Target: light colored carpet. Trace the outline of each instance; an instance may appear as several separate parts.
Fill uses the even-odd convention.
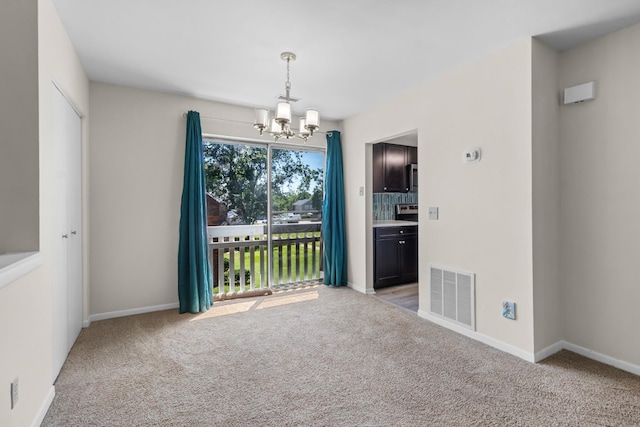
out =
[[[42,425],[47,426],[372,426],[561,425],[583,426],[640,425],[640,378],[565,351],[534,365],[459,335],[431,323],[402,308],[346,288],[331,288],[320,285],[266,296],[218,303],[203,315],[180,315],[174,310],[95,322],[81,333],[56,383],[56,396]]]

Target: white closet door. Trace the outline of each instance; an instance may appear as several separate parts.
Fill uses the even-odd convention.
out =
[[[73,108],[57,88],[52,88],[53,103],[52,107],[53,127],[52,153],[53,163],[52,202],[53,212],[52,237],[53,279],[53,379],[55,381],[66,358],[82,327],[83,292],[82,281],[82,266],[81,153],[81,119]]]

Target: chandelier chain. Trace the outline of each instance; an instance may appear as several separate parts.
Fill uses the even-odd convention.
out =
[[[285,86],[286,94],[286,101],[289,102],[290,98],[290,91],[291,87],[290,78],[290,57],[287,57],[287,78]]]

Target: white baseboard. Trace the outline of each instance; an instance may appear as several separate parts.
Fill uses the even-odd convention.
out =
[[[451,323],[427,312],[419,310],[418,315],[423,318],[451,330],[500,350],[530,362],[534,362],[534,354],[523,350],[499,340],[477,332]]]
[[[538,362],[560,351],[565,348],[565,341],[559,341],[547,347],[540,351],[535,353],[534,361],[537,363]]]
[[[50,389],[37,414],[31,425],[33,427],[39,427],[42,423],[51,404],[55,396],[55,387],[52,385]]]
[[[606,364],[631,373],[640,376],[640,366],[629,363],[612,357],[565,341],[563,341],[563,348],[593,360]]]
[[[523,350],[493,338],[451,323],[427,312],[419,310],[418,316],[458,333],[520,358],[529,362],[536,363],[564,349],[568,350],[588,358],[617,368],[636,375],[640,376],[640,366],[624,361],[609,356],[568,342],[563,340],[555,343],[534,354]]]
[[[351,282],[348,282],[346,286],[358,292],[365,294],[371,294],[375,293],[372,288],[371,290],[370,290],[365,287],[355,284]]]
[[[132,309],[117,311],[95,314],[89,316],[89,323],[96,321],[128,316],[152,312],[172,309],[179,308],[179,303],[170,303],[161,305],[144,307]]]

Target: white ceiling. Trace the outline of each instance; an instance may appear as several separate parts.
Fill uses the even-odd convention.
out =
[[[326,0],[320,1],[296,0],[53,0],[72,41],[91,80],[175,93],[248,106],[274,108],[277,95],[284,93],[286,65],[280,58],[281,51],[292,51],[299,57],[291,66],[292,96],[302,98],[294,107],[296,113],[315,106],[324,118],[343,119],[386,99],[411,89],[450,70],[530,36],[536,36],[559,51],[640,21],[640,0]]]

